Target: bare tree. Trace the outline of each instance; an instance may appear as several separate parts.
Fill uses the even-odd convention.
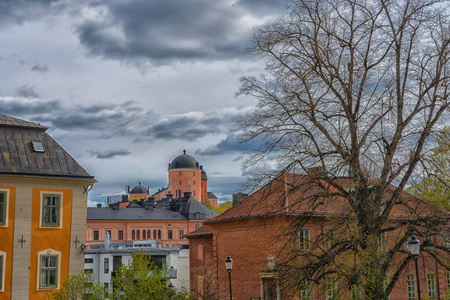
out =
[[[252,95],[259,100],[255,112],[243,117],[239,125],[244,142],[257,141],[263,144],[259,152],[249,159],[246,166],[269,165],[279,174],[283,172],[305,172],[314,167],[322,169],[315,184],[320,185],[325,182],[346,199],[349,209],[347,221],[335,222],[336,232],[345,227],[345,234],[336,234],[335,242],[325,251],[291,252],[284,265],[285,275],[296,275],[297,281],[286,281],[293,286],[305,279],[318,281],[330,274],[336,274],[346,279],[348,286],[358,284],[364,287],[365,299],[386,299],[410,259],[405,253],[404,245],[413,232],[423,237],[443,235],[443,226],[449,223],[438,213],[424,217],[422,210],[408,206],[410,216],[393,225],[389,218],[395,205],[403,201],[402,193],[416,173],[422,159],[432,145],[430,135],[438,130],[448,115],[450,86],[450,30],[446,2],[428,0],[293,0],[288,2],[289,15],[268,26],[256,29],[251,51],[265,59],[267,73],[259,77],[243,77],[239,94]],[[421,247],[449,269],[448,250],[442,245],[442,239],[436,238],[434,248],[430,239]],[[394,232],[397,238],[387,251],[380,251],[380,234]],[[305,215],[295,219],[296,228],[305,223]],[[348,181],[338,179],[344,176],[351,176],[352,188],[348,188]],[[388,269],[392,275],[386,284],[385,276]]]

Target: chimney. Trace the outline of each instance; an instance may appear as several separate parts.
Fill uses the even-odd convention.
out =
[[[97,209],[98,208],[101,208],[102,206],[102,204],[96,204]]]
[[[145,210],[153,210],[154,206],[154,198],[148,198],[147,202],[145,202],[144,206]]]
[[[127,185],[125,187],[125,193],[130,194],[130,187],[131,186]]]
[[[108,230],[105,234],[105,244],[104,242],[105,249],[109,249],[110,247],[111,238],[109,233]]]
[[[119,210],[119,203],[117,202],[112,204],[112,209],[115,210]]]

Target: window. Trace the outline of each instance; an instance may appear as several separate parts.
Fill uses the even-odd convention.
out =
[[[93,233],[93,240],[99,240],[99,231],[98,230],[94,230]]]
[[[182,185],[182,181],[180,179],[179,184],[180,185]]]
[[[4,283],[5,277],[4,273],[5,269],[5,261],[6,253],[0,251],[0,291],[4,291]]]
[[[273,276],[268,275],[268,277],[262,278],[262,295],[261,299],[263,300],[267,300],[280,299],[277,297],[281,296],[277,278]]]
[[[93,263],[93,258],[85,258],[85,263]]]
[[[40,252],[39,259],[39,288],[43,289],[52,288],[58,289],[59,269],[59,261],[60,255],[52,253],[56,253],[56,251],[49,250]]]
[[[326,290],[327,300],[336,300],[338,291],[337,288],[337,278],[335,277],[327,277],[326,280]]]
[[[353,285],[351,289],[352,298],[350,299],[355,300],[361,300],[361,289],[359,285]]]
[[[432,299],[436,299],[436,285],[435,274],[430,273],[432,274],[427,274],[428,293],[429,298]]]
[[[179,176],[182,176],[182,173],[183,172],[179,171]]]
[[[147,239],[150,240],[151,238],[151,231],[149,230],[147,230]]]
[[[86,269],[85,268],[84,273],[89,274],[93,274],[93,269]]]
[[[105,274],[109,273],[109,258],[104,258],[104,272]]]
[[[161,230],[158,230],[158,239],[161,239]]]
[[[305,280],[303,284],[302,283],[301,292],[301,299],[304,300],[312,300],[312,284],[310,280]]]
[[[193,194],[193,196],[196,197],[196,191],[194,189]]]
[[[300,230],[299,231],[299,249],[303,251],[306,251],[310,249],[310,237],[309,230],[307,229],[302,229]]]
[[[408,300],[415,300],[416,298],[416,284],[415,275],[411,274],[407,274],[407,284]]]
[[[0,191],[0,226],[5,225],[7,225],[7,218],[8,214],[7,213],[7,192],[5,191]]]
[[[193,176],[195,176],[195,171],[193,171]],[[194,182],[194,184],[195,184],[195,183]]]
[[[42,209],[41,222],[41,226],[46,227],[60,227],[61,209],[61,194],[43,194]]]
[[[136,236],[135,230],[132,230],[132,240],[135,240]]]
[[[173,237],[172,230],[168,230],[168,239],[173,239]]]
[[[450,272],[446,274],[447,280],[447,289],[450,289]]]
[[[387,250],[387,241],[386,232],[381,232],[379,238],[380,249],[381,251],[386,252]]]
[[[331,249],[334,243],[334,230],[330,229],[325,229],[324,231],[324,235],[325,249],[327,250]]]
[[[199,229],[201,225],[202,224],[197,223],[196,225],[195,223],[195,230]]]
[[[157,239],[156,230],[153,230],[153,239],[156,240]]]
[[[123,240],[124,239],[123,234],[123,230],[119,230],[118,233],[118,240]]]
[[[140,230],[136,230],[136,239],[139,240],[140,240]]]
[[[184,231],[183,230],[179,230],[179,239],[183,239]]]
[[[143,240],[146,240],[146,232],[144,229],[142,232]]]

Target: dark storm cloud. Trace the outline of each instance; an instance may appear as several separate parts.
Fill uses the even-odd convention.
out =
[[[44,73],[48,71],[49,69],[48,65],[46,63],[40,62],[42,63],[39,63],[33,66],[31,69],[33,71]]]
[[[91,153],[92,156],[101,159],[109,159],[113,158],[117,156],[127,156],[131,154],[132,153],[128,150],[124,149],[111,149],[107,150],[88,150],[87,152]]]
[[[27,97],[0,97],[0,105],[1,113],[6,114],[12,116],[30,116],[38,114],[48,113],[50,111],[58,111],[61,107],[61,106],[58,100],[44,100],[35,98],[31,99]],[[21,87],[18,92],[23,88]],[[31,91],[34,91],[33,87]]]
[[[4,24],[6,23],[21,24],[27,21],[35,20],[52,14],[59,13],[65,9],[68,2],[61,0],[0,0],[0,23]]]
[[[197,149],[195,152],[196,155],[202,155],[215,156],[233,152],[238,153],[243,153],[247,154],[255,152],[262,144],[258,142],[254,142],[242,143],[239,141],[240,137],[236,134],[229,134],[227,138],[223,140],[216,145],[211,146],[205,149]]]
[[[19,97],[32,98],[37,98],[39,97],[38,93],[35,92],[34,87],[30,86],[27,84],[26,84],[18,88],[16,95],[17,94]]]
[[[150,127],[148,131],[148,135],[157,139],[195,141],[209,134],[217,134],[227,132],[230,124],[232,124],[236,119],[239,113],[233,111],[229,112],[217,112],[210,115],[203,113],[192,113],[184,115],[178,115],[162,121]]]
[[[82,44],[91,55],[100,56],[111,59],[124,60],[136,64],[147,62],[157,65],[176,60],[211,60],[241,57],[252,35],[252,28],[255,22],[266,16],[276,14],[283,10],[282,1],[237,1],[233,4],[229,1],[221,1],[199,0],[195,1],[177,0],[160,1],[154,0],[133,0],[127,1],[107,0],[95,2],[91,7],[97,9],[99,16],[86,18],[78,24],[76,31]]]

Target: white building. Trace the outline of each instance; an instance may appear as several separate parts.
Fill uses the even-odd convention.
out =
[[[183,245],[176,248],[170,247],[162,248],[160,244],[153,240],[118,243],[109,243],[109,236],[107,233],[105,237],[106,244],[95,244],[91,245],[90,250],[85,250],[85,271],[92,273],[96,281],[102,283],[112,293],[112,279],[115,273],[122,264],[128,264],[132,257],[132,253],[143,251],[151,256],[151,260],[157,267],[166,269],[169,279],[168,284],[172,284],[176,290],[184,289],[189,291],[189,252],[188,245]]]

